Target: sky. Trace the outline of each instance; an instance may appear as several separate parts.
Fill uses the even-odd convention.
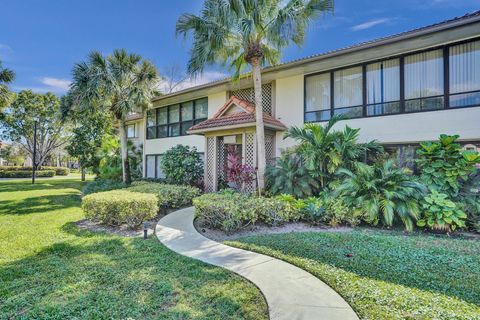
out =
[[[16,72],[16,80],[10,87],[15,91],[29,89],[41,93],[49,91],[59,95],[64,94],[68,89],[74,64],[86,59],[89,52],[96,50],[106,55],[118,48],[123,48],[153,62],[161,74],[169,76],[173,67],[180,71],[185,69],[189,56],[190,40],[175,36],[175,22],[182,13],[199,13],[203,0],[85,0],[79,1],[51,0],[1,0],[0,39],[0,59],[5,67],[12,69]],[[283,50],[282,62],[300,58],[424,26],[475,11],[480,9],[480,0],[365,0],[361,1],[345,0],[336,0],[334,14],[321,17],[310,25],[304,45],[300,48],[293,45]],[[196,81],[188,81],[184,86],[199,84],[227,77],[230,71],[212,65]]]

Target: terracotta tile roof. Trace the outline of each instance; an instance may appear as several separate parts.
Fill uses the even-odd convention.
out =
[[[216,128],[220,129],[232,126],[245,125],[255,125],[255,107],[249,102],[238,98],[233,95],[215,114],[213,117],[191,127],[187,132],[189,133],[205,131],[211,129]],[[266,127],[270,127],[281,130],[286,130],[287,128],[283,123],[268,114],[264,113],[263,116],[264,123]],[[223,115],[232,104],[238,106],[245,110],[245,112],[239,112],[227,115]]]

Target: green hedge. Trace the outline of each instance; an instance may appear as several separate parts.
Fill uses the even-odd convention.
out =
[[[132,184],[133,185],[125,190],[129,191],[153,194],[157,196],[159,208],[179,208],[191,205],[193,198],[200,196],[202,192],[198,188],[190,186],[178,185],[174,185],[150,182],[142,181],[137,181]]]
[[[227,192],[222,193],[214,193],[206,194],[194,199],[193,203],[195,207],[195,214],[205,226],[213,228],[221,229],[227,232],[238,230],[247,226],[252,225],[259,221],[269,225],[277,225],[286,222],[299,220],[302,216],[302,212],[289,203],[278,198],[250,197],[237,193]]]
[[[126,224],[132,229],[141,225],[143,221],[154,218],[158,211],[157,202],[157,198],[151,194],[139,193],[122,190],[109,191],[91,194],[82,198],[82,208],[85,212],[85,216],[89,219],[95,220],[108,225],[115,226]]]
[[[97,180],[89,182],[88,182],[82,190],[82,193],[85,195],[100,192],[113,190],[126,188],[128,186],[122,182],[117,181],[108,179],[97,179]]]
[[[42,167],[37,168],[37,172],[42,171],[51,171],[53,170],[55,175],[59,175],[64,176],[68,175],[70,173],[70,169],[68,168],[62,167],[40,166]],[[0,166],[0,171],[32,171],[32,166]]]
[[[30,171],[25,170],[17,171],[8,171],[0,170],[0,178],[27,178],[32,177],[32,172]],[[55,171],[51,170],[44,170],[42,171],[36,171],[36,177],[52,177],[55,175]]]

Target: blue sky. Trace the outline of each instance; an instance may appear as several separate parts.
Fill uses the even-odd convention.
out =
[[[139,54],[155,63],[161,73],[166,73],[173,64],[184,70],[188,58],[189,42],[174,36],[175,22],[182,12],[198,12],[202,4],[201,0],[139,0],[135,1],[119,0],[89,0],[75,1],[53,0],[3,0],[1,5],[2,15],[0,22],[0,58],[5,66],[14,70],[17,74],[17,79],[12,86],[13,90],[31,89],[37,92],[51,91],[60,95],[66,92],[69,83],[73,64],[84,59],[91,50],[99,50],[106,55],[116,48],[124,48]],[[335,0],[335,15],[322,18],[312,24],[303,48],[291,47],[284,50],[282,61],[287,61],[396,33],[437,22],[480,9],[480,0],[385,0],[367,0],[359,1]],[[227,75],[228,71],[213,67],[208,69],[197,83],[214,80]]]

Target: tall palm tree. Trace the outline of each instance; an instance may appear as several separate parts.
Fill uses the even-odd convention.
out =
[[[9,89],[7,85],[12,82],[13,82],[15,78],[15,74],[12,70],[5,68],[3,68],[2,63],[0,60],[0,111],[10,103],[12,99],[13,95],[13,94]]]
[[[144,112],[151,104],[151,100],[157,93],[157,88],[159,77],[156,67],[150,62],[142,59],[140,55],[129,53],[123,49],[114,51],[112,55],[105,57],[99,52],[92,52],[86,60],[75,65],[73,71],[73,80],[70,91],[72,106],[88,112],[92,108],[104,109],[110,112],[118,124],[120,134],[122,163],[122,175],[124,183],[131,184],[131,175],[128,156],[126,119],[128,114],[134,112]]]
[[[194,74],[201,73],[206,65],[217,63],[228,64],[235,70],[234,79],[238,79],[241,73],[247,66],[251,67],[254,85],[256,112],[256,127],[258,159],[258,172],[259,188],[264,189],[264,175],[266,164],[264,130],[262,105],[261,70],[262,66],[279,64],[281,49],[293,43],[300,45],[304,42],[305,33],[310,21],[319,15],[333,10],[333,0],[205,0],[203,9],[200,16],[185,13],[178,19],[176,27],[177,34],[185,36],[191,31],[193,35],[193,45],[188,66],[189,73]]]

